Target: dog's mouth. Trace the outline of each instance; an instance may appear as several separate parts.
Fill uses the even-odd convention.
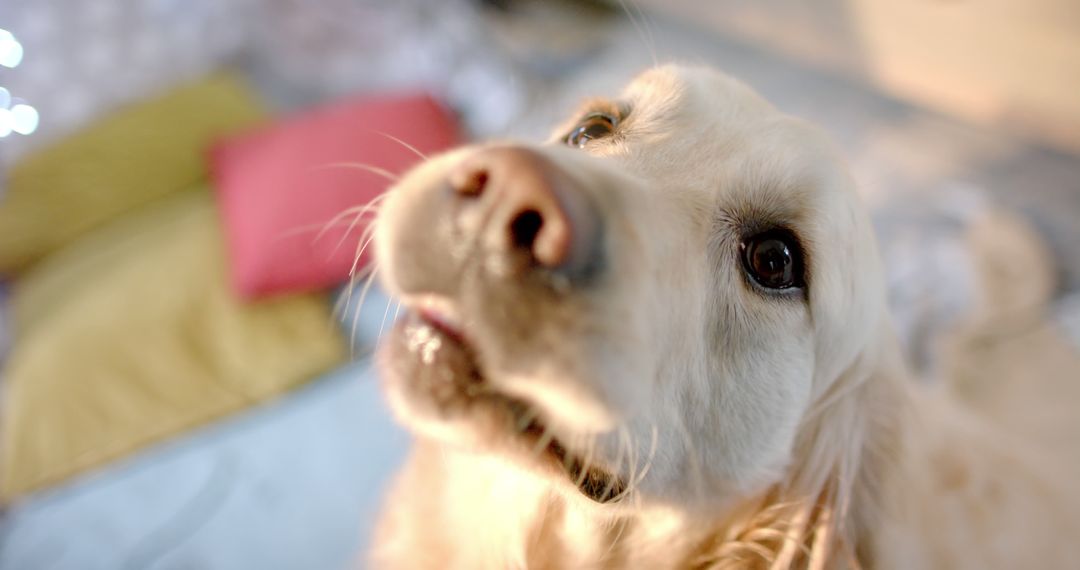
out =
[[[438,438],[450,444],[473,444],[486,450],[507,454],[513,459],[548,472],[560,473],[585,496],[599,503],[614,503],[624,496],[627,486],[620,477],[598,466],[570,448],[546,425],[540,410],[525,399],[498,390],[485,374],[477,342],[466,334],[460,315],[447,303],[429,297],[417,302],[407,303],[408,309],[383,347],[382,361],[387,382],[393,383],[390,390],[396,394],[397,406],[406,408],[400,415],[415,430]]]

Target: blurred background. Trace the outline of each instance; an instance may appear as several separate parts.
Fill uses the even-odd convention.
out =
[[[783,110],[822,125],[845,152],[879,230],[898,331],[923,382],[933,382],[940,368],[935,342],[996,300],[978,289],[988,270],[1017,284],[1009,303],[1050,318],[1061,341],[1080,348],[1080,45],[1080,4],[1072,0],[819,0],[112,0],[3,0],[0,20],[0,569],[345,568],[358,563],[384,486],[409,445],[381,403],[369,356],[396,309],[365,277],[367,204],[420,156],[461,142],[494,137],[542,138],[583,96],[614,93],[626,80],[657,61],[713,65],[743,79]]]

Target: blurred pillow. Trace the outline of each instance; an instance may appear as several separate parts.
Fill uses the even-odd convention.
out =
[[[219,75],[170,92],[154,100],[127,107],[83,131],[20,161],[10,171],[6,195],[0,197],[0,275],[9,274],[24,268],[87,231],[124,212],[205,179],[205,152],[210,142],[225,133],[256,123],[265,115],[254,94],[237,78],[230,75]]]
[[[212,155],[212,172],[226,226],[233,287],[245,299],[286,292],[320,290],[348,279],[367,217],[350,226],[355,216],[347,215],[335,221],[337,215],[370,202],[384,191],[392,178],[420,160],[418,153],[432,153],[453,145],[457,139],[455,121],[445,108],[426,95],[355,99],[327,107],[248,134],[234,137],[214,147]]]
[[[0,372],[3,368],[3,364],[10,346],[11,341],[9,329],[8,308],[8,288],[5,282],[0,281]],[[0,374],[0,382],[2,382],[3,375],[1,371]],[[0,394],[1,399],[3,394]]]
[[[6,391],[0,415],[2,444],[0,494],[9,500],[282,392],[343,361],[347,348],[335,328],[325,296],[291,296],[254,304],[241,304],[228,291],[218,221],[211,194],[202,190],[173,196],[88,235],[48,257],[16,283],[11,296],[15,341],[5,372]]]

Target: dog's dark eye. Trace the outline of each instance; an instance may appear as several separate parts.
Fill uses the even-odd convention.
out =
[[[570,133],[566,139],[566,143],[570,146],[578,148],[583,148],[589,141],[602,138],[612,134],[618,121],[613,117],[603,113],[594,113],[585,117]]]
[[[798,244],[792,235],[785,231],[776,230],[758,234],[742,242],[743,262],[746,270],[755,281],[766,288],[775,289],[786,289],[803,286],[802,263],[801,254]]]

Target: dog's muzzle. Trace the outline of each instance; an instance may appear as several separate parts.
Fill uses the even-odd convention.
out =
[[[604,225],[588,189],[541,151],[515,146],[490,146],[467,151],[455,163],[407,177],[393,192],[400,192],[381,229],[380,262],[390,266],[388,284],[402,297],[406,313],[382,348],[384,378],[402,417],[416,429],[453,442],[494,446],[492,450],[525,449],[550,467],[558,467],[587,496],[599,502],[617,501],[626,485],[617,477],[584,460],[577,450],[566,447],[559,434],[576,435],[607,432],[615,423],[609,394],[600,394],[590,381],[590,350],[585,344],[590,312],[589,295],[600,291],[605,264]]]

